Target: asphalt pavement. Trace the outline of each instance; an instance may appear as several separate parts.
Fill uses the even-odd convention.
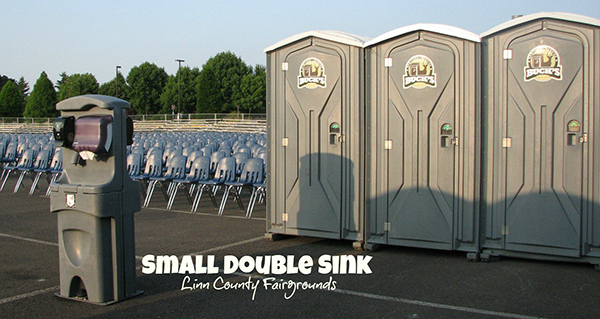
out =
[[[304,237],[291,237],[274,242],[265,240],[265,206],[258,203],[252,219],[245,219],[234,202],[228,203],[224,216],[218,216],[208,198],[203,199],[197,214],[191,214],[185,196],[178,197],[172,211],[165,211],[166,203],[160,192],[156,192],[150,206],[135,214],[135,252],[137,268],[136,284],[142,295],[106,306],[58,298],[60,272],[58,254],[57,215],[50,212],[50,200],[39,191],[30,197],[24,189],[13,195],[15,179],[11,177],[0,195],[0,318],[264,318],[275,317],[298,318],[600,318],[600,274],[592,265],[505,258],[492,262],[469,262],[465,253],[401,247],[385,246],[374,252],[355,251],[351,242]],[[150,263],[141,264],[145,256],[177,256],[180,261],[186,256],[203,255],[205,264],[209,257],[214,259],[213,271],[206,273],[160,274],[150,271]],[[358,267],[345,269],[346,274],[335,273],[333,260],[358,261]],[[253,262],[270,268],[251,267]],[[243,265],[233,270],[235,261]],[[301,258],[304,268],[297,264]],[[242,199],[247,203],[248,193]]]

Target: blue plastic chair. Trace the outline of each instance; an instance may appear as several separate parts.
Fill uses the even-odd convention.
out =
[[[140,181],[141,186],[141,190],[145,198],[146,197],[148,185],[148,181],[150,177],[163,176],[162,165],[162,152],[156,152],[149,155],[147,160],[145,166],[144,172],[138,175],[129,176],[136,181]]]
[[[243,169],[245,164],[250,157],[249,154],[245,153],[237,153],[232,156],[236,158],[236,175],[239,176],[241,175]]]
[[[18,179],[14,189],[13,193],[17,193],[22,185],[23,180],[26,175],[32,176],[35,169],[47,169],[50,164],[50,151],[46,150],[40,150],[37,155],[31,166],[27,167],[25,166],[17,168],[21,173]]]
[[[195,160],[200,157],[203,157],[203,152],[199,150],[195,150],[190,153],[187,156],[188,159],[186,165],[186,173],[190,173],[191,168]]]
[[[252,152],[250,148],[248,147],[241,147],[235,152],[238,153],[246,153],[250,156],[252,156]]]
[[[63,163],[63,155],[62,148],[58,148],[60,149],[57,149],[54,155],[50,168],[49,174],[51,175],[46,192],[46,197],[50,197],[51,193],[51,187],[52,183],[55,183],[62,173]]]
[[[171,209],[179,189],[181,188],[186,190],[185,193],[189,203],[193,206],[193,201],[191,195],[193,194],[195,187],[199,182],[204,181],[208,181],[210,178],[210,158],[207,156],[200,156],[195,158],[189,173],[185,178],[181,178],[173,179],[172,182],[174,185],[167,204],[167,210]]]
[[[192,146],[188,146],[183,148],[181,156],[182,155],[188,157],[190,157],[190,154],[195,151],[196,151],[194,147]],[[186,142],[182,144],[182,146],[187,143],[188,145],[189,143],[190,142]]]
[[[137,176],[141,174],[141,172],[143,161],[143,154],[139,153],[132,153],[127,156],[127,170],[129,175],[132,176]]]
[[[187,161],[187,157],[180,155],[176,155],[170,159],[168,164],[166,168],[166,173],[161,176],[155,176],[149,177],[148,191],[146,197],[143,207],[148,207],[154,192],[157,183],[161,188],[166,201],[169,199],[169,195],[171,191],[171,181],[174,179],[179,179],[185,177],[185,166]]]
[[[219,215],[222,216],[224,211],[229,194],[233,191],[233,195],[239,206],[241,211],[245,212],[241,198],[242,189],[246,186],[251,186],[255,183],[260,183],[263,179],[263,163],[262,159],[256,159],[252,158],[247,160],[243,170],[238,181],[224,182],[225,190],[219,209]]]
[[[217,167],[218,164],[222,158],[226,156],[224,152],[217,151],[210,154],[211,162],[211,167],[210,165],[211,173],[211,174],[215,174]]]
[[[251,218],[255,205],[257,201],[262,203],[266,197],[266,191],[267,187],[266,180],[266,176],[267,168],[266,161],[263,161],[263,176],[261,181],[252,184],[252,190],[247,209],[246,214],[246,218]]]
[[[2,174],[0,178],[0,180],[4,180],[5,174],[7,174],[10,170],[6,169],[6,168],[15,166],[17,162],[17,143],[12,142],[7,145],[5,153],[3,154],[4,156],[0,161],[2,164],[2,170],[3,168]]]
[[[222,146],[219,148],[219,152],[220,151],[225,153],[225,156],[231,156],[232,152],[232,150],[230,146],[226,145],[227,146]]]
[[[13,166],[5,166],[4,169],[5,172],[3,181],[0,187],[0,191],[2,191],[11,173],[16,172],[20,169],[28,169],[33,168],[34,162],[37,155],[37,151],[33,149],[28,149],[23,151],[22,155],[17,165]]]
[[[8,144],[8,140],[0,139],[0,162],[3,162],[4,158]]]
[[[206,145],[200,150],[203,152],[204,156],[211,156],[214,152],[214,146],[212,145]]]
[[[201,198],[204,191],[208,191],[210,197],[214,207],[217,209],[219,208],[216,201],[215,196],[217,189],[226,182],[233,182],[236,176],[235,172],[236,166],[236,162],[235,158],[231,157],[222,157],[218,163],[215,174],[213,179],[206,181],[200,181],[198,184],[198,189],[193,203],[192,212],[196,212]]]
[[[36,173],[32,184],[30,188],[29,195],[33,195],[36,189],[40,179],[42,175],[45,176],[47,183],[48,181],[49,186],[53,180],[52,178],[54,173],[53,172],[58,169],[62,170],[62,149],[60,148],[54,153],[52,158],[46,167],[38,167],[33,170],[34,173]]]

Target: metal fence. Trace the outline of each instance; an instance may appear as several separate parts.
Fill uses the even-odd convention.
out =
[[[245,120],[266,120],[266,114],[262,113],[192,113],[188,114],[159,114],[137,115],[129,115],[135,121],[169,121],[202,120],[228,120],[232,119],[244,121]],[[55,118],[43,118],[21,117],[0,117],[0,124],[31,124],[29,123],[38,124],[50,124],[54,122]]]
[[[157,125],[168,126],[168,130],[186,130],[195,129],[198,122],[212,123],[216,125],[219,123],[228,123],[235,122],[241,125],[255,123],[255,125],[264,126],[266,123],[266,114],[254,113],[256,114],[242,113],[194,113],[192,114],[163,114],[141,115],[131,115],[133,120],[146,130],[151,130]],[[50,132],[55,118],[50,118],[0,117],[0,133],[31,133]],[[220,130],[227,129],[227,126],[220,128],[215,128]],[[147,122],[145,126],[143,122]]]
[[[213,120],[217,121],[222,120],[231,120],[231,119],[244,121],[245,120],[266,120],[266,114],[262,113],[192,113],[188,114],[162,114],[140,115],[129,115],[135,121],[180,121],[203,120]]]
[[[49,124],[53,123],[55,118],[46,118],[16,117],[0,117],[0,124],[45,124],[43,123]]]

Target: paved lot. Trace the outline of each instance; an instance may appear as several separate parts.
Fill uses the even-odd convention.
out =
[[[230,203],[224,217],[218,217],[207,198],[203,200],[198,214],[190,214],[184,196],[178,199],[173,211],[165,211],[166,202],[158,191],[149,207],[135,214],[138,289],[146,292],[142,295],[107,307],[61,299],[54,296],[59,289],[57,230],[57,216],[49,212],[49,200],[38,193],[30,197],[25,190],[13,195],[14,179],[9,179],[7,188],[0,195],[0,318],[207,318],[240,317],[415,318],[600,318],[600,274],[591,265],[507,259],[489,263],[468,262],[464,253],[395,247],[385,247],[379,251],[366,253],[354,251],[351,242],[295,237],[275,242],[264,241],[265,217],[264,205],[258,205],[253,219],[247,220],[237,211],[235,203]],[[225,255],[244,256],[292,255],[298,258],[308,254],[316,260],[323,255],[370,255],[371,275],[320,275],[315,265],[309,275],[295,274],[282,275],[232,274],[190,275],[190,281],[209,283],[208,289],[181,290],[185,275],[146,275],[141,272],[141,257],[148,255],[214,255],[218,266],[222,267]],[[267,277],[296,282],[318,283],[335,281],[336,290],[298,290],[288,299],[291,289],[273,290],[260,285],[253,296],[253,291],[244,289],[216,289],[241,282],[261,283]]]

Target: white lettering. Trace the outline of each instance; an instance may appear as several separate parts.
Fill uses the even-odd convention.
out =
[[[191,283],[191,279],[189,276],[185,276],[182,282],[181,290],[188,290],[205,289],[209,289],[210,287],[210,283],[206,282],[198,282],[198,279],[194,279],[194,283]]]
[[[215,256],[213,255],[209,255],[207,258],[207,273],[210,274],[216,274],[219,272],[219,268],[215,266]]]
[[[528,80],[533,78],[539,75],[549,75],[553,77],[560,78],[561,76],[561,69],[560,67],[558,68],[540,68],[526,69],[526,79]]]
[[[270,268],[271,256],[267,256],[263,257],[262,256],[258,256],[256,262],[256,271],[261,274],[269,274],[270,270]]]
[[[142,269],[142,273],[146,274],[150,274],[154,272],[155,270],[155,263],[154,265],[155,256],[153,255],[145,255],[142,259],[142,264],[143,268]]]
[[[372,272],[369,263],[373,256],[363,255],[343,255],[339,256],[323,255],[318,260],[319,268],[318,270],[320,274],[371,274]]]
[[[332,255],[329,255],[325,254],[327,255],[322,255],[318,260],[319,267],[318,272],[321,274],[327,274],[331,273],[332,269],[331,262],[330,264],[331,256]]]
[[[224,274],[231,274],[238,270],[238,260],[235,256],[231,255],[226,255],[224,258]]]
[[[272,268],[271,270],[273,274],[279,274],[277,275],[285,274],[286,272],[285,260],[286,260],[284,256],[280,255],[275,255],[273,256],[272,257]]]
[[[405,76],[404,78],[405,82],[404,86],[409,86],[415,83],[423,83],[431,85],[435,85],[435,76]]]
[[[185,274],[186,272],[192,275],[195,271],[194,263],[191,257],[192,256],[187,255],[183,256],[179,269],[179,274]]]
[[[253,271],[255,267],[254,259],[250,256],[243,256],[239,261],[239,270],[245,273],[249,273]]]
[[[357,264],[357,274],[371,274],[372,272],[368,264],[371,260],[373,256],[364,255],[360,255],[356,257],[358,257]]]
[[[311,256],[305,255],[300,258],[298,262],[298,268],[300,272],[301,273],[305,275],[309,275],[311,272],[313,265],[313,260]]]
[[[156,274],[168,274],[172,273],[171,271],[175,272],[176,273],[177,271],[179,262],[177,256],[171,255],[173,256],[169,256],[165,255],[166,256],[157,256],[156,259],[156,263],[157,265],[156,270]]]

